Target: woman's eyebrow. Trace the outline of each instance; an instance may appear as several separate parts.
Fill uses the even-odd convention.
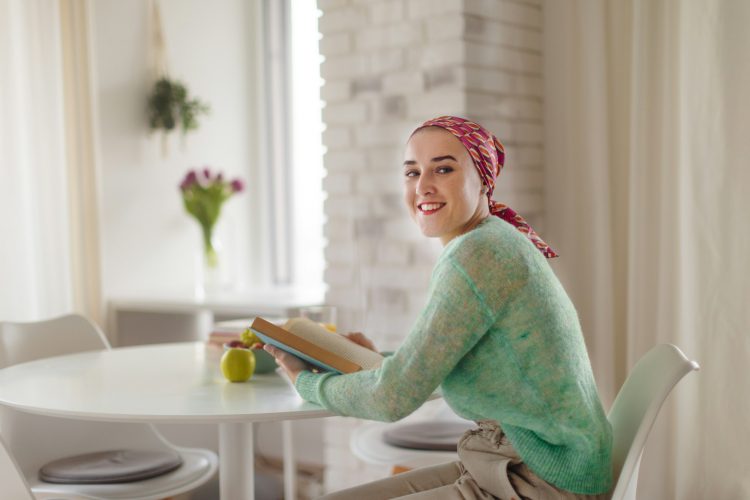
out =
[[[456,158],[450,155],[444,155],[446,156],[441,156],[433,158],[432,158],[431,162],[439,162],[445,160],[451,160],[455,162],[457,162]]]
[[[450,155],[445,155],[443,156],[435,157],[430,160],[434,163],[446,160],[451,160],[455,162],[457,162],[456,158]],[[413,160],[408,160],[404,162],[405,167],[406,166],[411,165],[415,165],[417,162]]]

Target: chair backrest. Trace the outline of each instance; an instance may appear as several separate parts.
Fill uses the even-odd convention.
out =
[[[0,368],[32,360],[77,352],[106,349],[110,348],[109,342],[99,328],[83,316],[71,314],[43,321],[22,323],[0,322]]]
[[[613,468],[615,487],[612,498],[616,500],[635,499],[635,493],[641,456],[649,433],[663,403],[675,385],[688,373],[699,368],[698,362],[689,360],[676,345],[662,344],[656,346],[643,356],[634,367],[618,394],[609,413],[608,418],[613,428]]]
[[[0,438],[0,481],[2,498],[9,498],[21,500],[34,500],[31,490],[22,473],[20,468],[14,459],[10,454],[1,436]]]

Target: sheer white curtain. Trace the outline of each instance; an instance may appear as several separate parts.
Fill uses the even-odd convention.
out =
[[[702,371],[680,384],[660,417],[646,448],[638,496],[661,499],[750,498],[750,432],[750,399],[746,398],[747,365],[750,361],[750,260],[750,180],[748,131],[750,127],[750,33],[750,3],[739,0],[707,0],[695,3],[672,0],[612,0],[605,2],[570,0],[545,2],[545,91],[548,236],[563,256],[555,266],[579,309],[603,399],[608,406],[631,366],[655,343],[673,342],[702,364]]]
[[[0,151],[0,283],[0,320],[29,320],[64,313],[72,308],[68,206],[63,119],[62,70],[58,3],[41,0],[0,0]]]
[[[0,0],[0,320],[35,320],[74,311],[85,314],[97,321],[101,321],[101,306],[97,207],[95,130],[89,49],[88,0]]]

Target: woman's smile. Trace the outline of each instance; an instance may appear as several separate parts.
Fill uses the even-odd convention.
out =
[[[418,205],[418,209],[425,215],[432,215],[445,206],[445,203],[422,203]]]

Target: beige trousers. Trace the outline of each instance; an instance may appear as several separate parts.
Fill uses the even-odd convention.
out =
[[[609,498],[610,494],[596,495],[580,495],[561,490],[539,478],[524,464],[496,422],[492,421],[480,421],[477,428],[466,432],[459,441],[458,450],[460,461],[416,469],[387,478],[330,494],[321,498],[328,500],[378,500],[395,498],[413,500],[463,500],[484,499],[519,500],[523,499],[538,500],[603,500]]]

